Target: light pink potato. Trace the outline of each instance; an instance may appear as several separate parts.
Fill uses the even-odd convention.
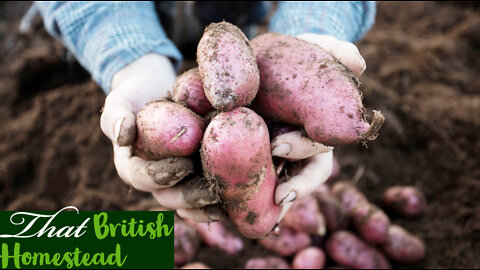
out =
[[[290,269],[290,267],[287,261],[282,258],[278,257],[270,256],[268,257],[260,257],[252,258],[247,261],[245,265],[245,269]]]
[[[134,145],[135,155],[148,160],[157,160],[169,157],[182,157],[189,156],[199,149],[205,127],[205,125],[201,117],[182,105],[166,101],[156,101],[148,104],[143,108],[139,112],[136,119],[137,131],[137,137]]]
[[[389,228],[387,241],[380,246],[380,247],[387,257],[395,261],[402,263],[415,263],[421,260],[425,255],[425,246],[423,242],[417,237],[411,234],[403,228],[397,225],[393,225]]]
[[[384,194],[382,202],[386,209],[391,211],[397,214],[408,217],[416,217],[423,213],[426,206],[426,200],[424,195],[418,188],[411,186],[394,186],[387,189]]]
[[[289,210],[282,220],[282,223],[293,229],[297,231],[304,232],[308,234],[317,235],[323,236],[326,232],[325,220],[323,216],[318,207],[316,200],[311,195],[302,199],[298,200],[294,202]]]
[[[230,255],[235,255],[242,251],[244,247],[244,244],[241,238],[230,232],[226,229],[222,222],[211,222],[209,223],[199,223],[195,224],[195,228],[197,232],[203,241],[208,245],[213,247],[217,247],[225,252]]]
[[[237,227],[240,233],[249,238],[260,238],[266,236],[275,226],[280,214],[281,208],[274,203],[274,194],[278,179],[273,166],[268,130],[263,119],[250,109],[241,107],[229,112],[220,113],[212,119],[205,132],[201,150],[202,163],[205,176],[217,187],[223,203],[227,206],[228,214]]]
[[[251,43],[257,62],[260,73],[260,88],[253,104],[253,108],[266,119],[296,125],[303,126],[311,139],[325,145],[334,146],[366,141],[375,139],[384,119],[380,112],[375,113],[372,125],[367,124],[364,115],[364,110],[359,89],[359,82],[351,70],[337,61],[330,55],[318,46],[289,36],[273,33],[268,33],[259,36],[252,40]]]
[[[370,203],[363,203],[355,206],[349,213],[352,222],[360,236],[370,244],[379,244],[387,241],[388,235],[388,230],[390,226],[390,220],[384,212],[374,205]]]
[[[174,261],[175,265],[181,265],[189,262],[195,255],[199,247],[200,241],[196,232],[194,228],[181,219],[175,216],[174,223]]]
[[[353,233],[346,231],[337,231],[329,238],[326,244],[326,250],[328,255],[337,263],[344,266],[360,269],[387,269],[391,267],[388,261],[381,253],[371,246],[365,243],[354,235]]]
[[[193,262],[188,264],[187,264],[181,267],[180,269],[212,269],[201,262]]]
[[[292,265],[292,269],[323,269],[325,265],[326,261],[326,257],[325,252],[321,249],[317,247],[309,247],[297,253],[293,260]]]
[[[311,244],[311,240],[308,234],[301,232],[296,231],[280,223],[280,231],[278,235],[272,233],[264,239],[258,240],[259,243],[267,249],[276,253],[281,256],[290,256],[309,246]]]
[[[316,200],[318,204],[320,210],[324,217],[326,222],[327,230],[330,232],[347,228],[349,223],[347,212],[346,210],[335,196],[331,193],[327,185],[322,185],[311,194]]]
[[[194,68],[189,70],[178,76],[172,90],[172,100],[190,109],[197,114],[202,116],[204,115],[213,109],[210,103],[206,97],[204,91],[202,82],[199,73],[198,68]]]
[[[197,48],[197,61],[206,97],[210,102],[214,108],[223,111],[230,111],[237,107],[249,105],[258,92],[260,76],[254,54],[248,40],[238,27],[226,22],[221,22],[211,24],[206,28]]]

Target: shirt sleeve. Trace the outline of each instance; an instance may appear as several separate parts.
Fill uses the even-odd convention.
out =
[[[269,26],[270,31],[281,33],[294,36],[304,33],[311,33],[326,34],[334,36],[340,40],[353,42],[361,38],[373,25],[375,20],[376,6],[375,2],[368,1],[364,2],[351,1],[347,2],[319,2],[313,1],[311,2],[283,1],[279,3],[278,8],[271,20]]]
[[[95,81],[108,93],[113,75],[122,68],[147,53],[157,53],[169,57],[177,68],[182,60],[182,56],[176,47],[167,37],[156,14],[153,2],[90,2],[76,1],[70,2],[64,1],[40,2],[34,3],[41,13],[47,31],[55,37],[61,40],[66,47],[75,55],[78,60],[90,73]]]

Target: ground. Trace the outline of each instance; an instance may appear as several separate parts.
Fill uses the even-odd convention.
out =
[[[336,148],[335,153],[342,166],[340,178],[359,176],[359,185],[372,201],[378,202],[383,191],[391,185],[404,184],[417,186],[425,192],[429,203],[425,214],[421,218],[410,220],[393,218],[393,222],[400,224],[424,240],[427,247],[426,259],[416,265],[399,267],[445,268],[480,268],[480,206],[477,202],[480,195],[480,82],[480,7],[473,3],[440,3],[436,2],[394,3],[379,3],[376,23],[372,30],[357,44],[367,63],[367,70],[361,80],[364,100],[370,116],[372,109],[379,109],[386,115],[386,122],[377,140],[368,144],[368,149],[360,145]],[[84,70],[69,56],[61,45],[42,30],[41,23],[31,35],[20,35],[17,30],[20,17],[28,7],[29,3],[0,2],[0,9],[0,132],[0,210],[57,210],[67,205],[75,205],[81,210],[143,210],[155,205],[150,195],[133,190],[124,184],[117,175],[113,163],[111,145],[99,128],[99,119],[105,95]],[[238,266],[238,260],[218,260],[216,256],[216,266]],[[212,250],[205,248],[197,257],[208,263]]]

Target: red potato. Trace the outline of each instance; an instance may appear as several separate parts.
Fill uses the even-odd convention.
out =
[[[309,246],[311,244],[311,240],[308,234],[301,232],[296,231],[286,226],[287,225],[279,224],[280,230],[279,235],[271,234],[265,238],[257,241],[265,248],[274,252],[281,256],[290,256]]]
[[[326,222],[327,230],[330,232],[347,228],[349,222],[346,210],[338,200],[330,191],[327,185],[322,185],[311,194],[316,200],[318,204],[320,210],[324,217]]]
[[[264,257],[252,258],[247,261],[245,265],[245,269],[290,269],[290,267],[287,261],[279,257],[270,256],[268,257]]]
[[[251,42],[260,73],[260,88],[253,104],[254,109],[266,119],[296,125],[303,126],[311,139],[325,145],[334,146],[366,141],[375,139],[384,119],[383,115],[379,112],[375,112],[372,124],[367,123],[364,116],[364,110],[359,89],[359,82],[351,70],[336,60],[329,54],[318,46],[289,36],[273,33],[266,33],[255,38]]]
[[[332,192],[340,201],[343,206],[347,211],[348,216],[351,220],[354,226],[364,240],[372,244],[377,244],[386,241],[389,227],[390,227],[390,220],[384,212],[374,205],[368,202],[365,196],[359,191],[356,188],[353,184],[345,181],[339,181],[333,185]]]
[[[354,185],[346,181],[339,181],[332,186],[331,191],[338,199],[344,208],[346,209],[347,213],[351,211],[356,205],[361,204],[368,203],[367,199],[362,193],[358,191]]]
[[[374,205],[370,203],[365,203],[356,205],[349,213],[353,224],[361,237],[369,243],[373,244],[377,244],[382,243],[386,241],[388,236],[388,230],[390,226],[390,220],[384,212]]]
[[[204,91],[202,82],[199,73],[198,68],[194,68],[189,70],[178,76],[172,90],[172,100],[190,109],[194,112],[199,115],[204,115],[213,109],[210,103],[206,97]]]
[[[197,48],[197,61],[206,97],[210,102],[214,108],[223,111],[229,111],[237,107],[249,105],[255,97],[258,91],[260,78],[258,69],[254,54],[247,38],[238,27],[226,22],[221,22],[211,24],[206,28]]]
[[[241,107],[229,112],[223,112],[214,117],[206,129],[201,149],[201,155],[204,174],[208,180],[212,181],[213,185],[219,188],[219,193],[223,203],[227,206],[228,214],[237,227],[240,233],[249,238],[260,238],[265,236],[275,227],[282,209],[274,203],[274,194],[278,179],[273,166],[268,130],[263,119],[250,109]]]
[[[209,223],[201,223],[195,224],[195,228],[197,232],[205,243],[210,246],[217,247],[224,251],[229,255],[233,255],[237,254],[243,250],[244,245],[242,239],[228,231],[225,227],[221,222],[213,222]]]
[[[184,221],[179,218],[175,216],[174,223],[174,261],[175,265],[181,265],[186,263],[190,261],[195,255],[199,247],[200,242],[198,236],[195,231],[195,229]]]
[[[408,217],[415,217],[420,215],[424,210],[426,206],[426,200],[424,195],[418,188],[411,186],[394,186],[387,189],[384,193],[382,203],[386,209],[391,211],[397,214]]]
[[[292,265],[292,269],[323,269],[325,265],[326,260],[326,256],[323,250],[317,247],[309,247],[297,253],[293,260]]]
[[[388,261],[381,253],[358,238],[353,233],[346,231],[337,231],[329,238],[326,244],[326,249],[329,256],[338,264],[353,268],[362,269],[381,269],[390,268],[390,265]]]
[[[295,230],[309,234],[322,236],[326,233],[326,229],[325,220],[323,216],[318,207],[316,200],[311,195],[303,199],[296,200],[282,220],[282,223]]]
[[[403,228],[397,225],[393,225],[389,228],[387,241],[379,246],[388,258],[401,263],[414,263],[420,261],[424,257],[425,253],[425,246],[423,242],[417,237],[411,234]]]
[[[139,112],[136,119],[137,129],[137,137],[134,145],[135,155],[148,160],[157,160],[169,157],[182,157],[189,156],[199,149],[205,127],[205,125],[201,117],[182,105],[166,101],[156,101],[148,104],[143,108]]]

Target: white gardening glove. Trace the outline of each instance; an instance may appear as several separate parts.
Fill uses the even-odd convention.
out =
[[[147,54],[120,70],[113,76],[110,93],[106,98],[101,119],[101,128],[105,135],[112,141],[114,152],[114,163],[120,178],[137,190],[151,192],[160,205],[169,209],[176,210],[180,216],[198,221],[217,220],[221,217],[217,214],[212,213],[208,214],[197,208],[218,202],[220,198],[212,197],[208,189],[191,192],[185,192],[187,183],[175,184],[193,171],[193,163],[189,158],[175,157],[157,161],[150,161],[134,156],[130,145],[134,142],[136,134],[136,126],[135,121],[137,112],[149,102],[163,99],[174,84],[176,75],[173,65],[167,57],[156,54]]]
[[[305,197],[326,181],[331,174],[333,162],[333,147],[329,147],[313,141],[302,135],[300,131],[293,131],[278,136],[272,140],[272,155],[292,160],[301,160],[306,159],[303,168],[287,182],[278,185],[276,189],[275,198],[276,203],[284,208],[282,213],[286,213],[295,199],[300,199]],[[366,68],[366,64],[357,47],[352,43],[339,40],[333,36],[308,33],[297,35],[298,38],[318,45],[324,49],[352,70],[358,78]],[[284,217],[281,214],[280,220]]]

